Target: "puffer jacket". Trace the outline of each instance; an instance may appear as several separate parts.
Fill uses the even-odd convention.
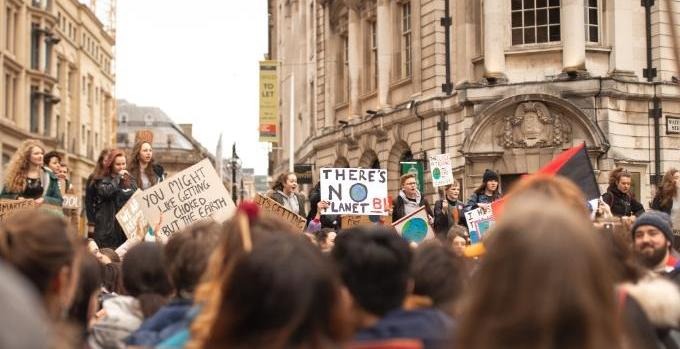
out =
[[[89,347],[93,349],[118,349],[126,348],[125,340],[129,336],[142,325],[143,315],[138,300],[129,296],[115,296],[104,301],[102,307],[104,314],[92,327],[91,334],[88,340]]]

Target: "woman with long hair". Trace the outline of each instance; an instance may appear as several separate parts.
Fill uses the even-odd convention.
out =
[[[620,167],[613,170],[610,174],[609,181],[609,185],[606,192],[602,196],[602,200],[610,207],[612,215],[619,217],[623,217],[640,216],[644,211],[643,205],[636,200],[631,190],[632,184],[632,177],[631,173],[621,167]],[[634,220],[634,217],[629,219]]]
[[[272,191],[269,196],[290,211],[303,217],[306,217],[304,201],[304,197],[297,192],[298,185],[295,173],[287,172],[279,175],[272,188]]]
[[[165,176],[163,167],[155,162],[153,158],[153,150],[150,142],[143,140],[136,142],[132,150],[132,158],[128,168],[131,175],[135,180],[138,188],[145,190],[154,185],[164,180]]]
[[[578,349],[623,348],[622,326],[614,290],[614,278],[604,251],[604,245],[586,216],[559,200],[549,201],[538,193],[533,199],[523,195],[520,202],[511,199],[502,217],[486,240],[487,252],[462,303],[461,321],[457,334],[457,348],[476,349],[504,348],[509,349]]]
[[[63,201],[59,188],[57,175],[43,166],[44,146],[40,141],[29,139],[23,142],[8,164],[3,189],[0,195],[0,199],[9,199],[13,200],[22,199],[34,199],[37,205],[41,205],[44,203],[57,206],[61,206]]]
[[[115,217],[116,214],[133,194],[137,189],[134,178],[132,178],[126,169],[126,158],[125,154],[122,150],[112,149],[104,162],[104,166],[100,172],[95,174],[94,185],[97,197],[99,202],[96,208],[95,215],[94,240],[100,248],[110,248],[115,249],[125,242],[126,238],[120,226]]]
[[[672,168],[664,174],[661,185],[658,189],[650,208],[668,213],[671,217],[674,229],[676,230],[680,230],[680,171],[674,168]]]
[[[88,223],[88,237],[93,237],[95,224],[95,214],[100,203],[96,191],[94,184],[95,175],[103,172],[104,166],[104,162],[110,151],[110,149],[103,149],[100,153],[94,171],[88,177],[86,183],[85,199],[84,200],[85,211]]]
[[[489,169],[486,169],[483,175],[483,180],[479,187],[472,194],[464,208],[464,212],[466,212],[479,208],[486,210],[490,208],[492,203],[497,200],[502,196],[499,184],[499,177],[497,173]]]

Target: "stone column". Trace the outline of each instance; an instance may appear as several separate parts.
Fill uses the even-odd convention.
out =
[[[561,15],[561,38],[563,46],[563,72],[577,72],[586,70],[585,57],[585,27],[584,4],[584,0],[562,0]]]
[[[324,34],[323,38],[324,56],[324,101],[325,127],[329,127],[335,125],[335,103],[336,99],[335,90],[335,82],[336,75],[334,70],[335,68],[335,62],[333,58],[337,57],[336,50],[333,44],[331,32],[332,30],[330,22],[330,11],[329,6],[326,2],[324,5]]]
[[[611,17],[613,20],[610,33],[612,36],[612,44],[613,48],[611,56],[611,75],[623,78],[638,80],[634,71],[633,56],[633,45],[630,44],[633,37],[632,22],[633,18],[632,14],[632,10],[633,3],[628,1],[620,1],[610,0],[608,3],[609,8],[613,10]],[[603,31],[603,26],[600,22],[599,31]]]
[[[505,73],[505,35],[504,35],[506,19],[508,15],[504,10],[507,6],[505,6],[505,0],[484,0],[483,6],[484,30],[484,64],[485,72],[484,76],[488,79],[499,80],[506,80]]]
[[[378,75],[378,105],[381,110],[390,110],[389,100],[390,78],[392,67],[392,53],[393,49],[392,34],[392,21],[390,15],[390,0],[379,0],[377,7],[377,29]]]
[[[361,115],[360,106],[360,90],[359,92],[360,86],[359,81],[361,69],[360,64],[360,48],[361,44],[360,29],[360,17],[357,9],[350,7],[348,11],[348,65],[350,89],[349,94],[349,118],[358,117]]]

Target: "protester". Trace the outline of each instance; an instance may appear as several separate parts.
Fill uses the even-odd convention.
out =
[[[98,310],[99,298],[102,284],[101,265],[95,256],[86,251],[86,246],[82,245],[80,255],[82,256],[78,270],[78,282],[74,299],[68,313],[69,320],[76,325],[85,338],[88,332],[89,321],[94,318]]]
[[[60,173],[58,176],[60,188],[62,192],[62,196],[64,194],[73,194],[74,192],[73,185],[70,178],[70,174],[69,169],[65,162],[60,163]]]
[[[634,249],[639,260],[642,265],[657,273],[668,273],[672,271],[678,261],[671,253],[671,249],[673,238],[673,234],[670,222],[670,218],[666,213],[658,211],[650,211],[644,213],[639,217],[635,221],[632,228],[632,237],[634,245]]]
[[[88,223],[88,237],[93,238],[94,236],[94,229],[96,221],[96,213],[101,202],[100,198],[97,195],[95,184],[95,176],[104,172],[105,167],[104,163],[110,151],[109,149],[103,149],[100,153],[94,171],[87,179],[86,184],[84,208]]]
[[[314,219],[318,217],[320,228],[331,228],[338,231],[341,227],[341,215],[331,215],[329,214],[321,215],[322,210],[319,209],[319,203],[326,201],[321,200],[320,187],[320,182],[318,182],[311,191],[309,197],[310,206],[310,210],[307,216],[307,225],[309,226]],[[324,209],[328,207],[327,203],[324,204]]]
[[[296,192],[298,185],[296,175],[291,172],[289,173],[283,173],[278,176],[272,188],[272,191],[269,196],[274,200],[290,211],[303,217],[306,217],[304,201],[304,197],[300,194]]]
[[[462,303],[457,348],[485,349],[579,348],[583,349],[622,348],[624,340],[620,326],[616,319],[618,311],[614,291],[614,282],[607,259],[602,252],[603,246],[588,218],[564,203],[537,194],[533,199],[523,195],[520,202],[516,198],[506,204],[506,210],[486,240],[487,251]]]
[[[454,225],[450,229],[447,233],[446,240],[446,247],[451,249],[458,257],[463,257],[465,249],[469,244],[469,234],[464,226]]]
[[[194,292],[206,267],[209,257],[218,244],[221,236],[221,226],[213,221],[195,223],[187,227],[180,232],[173,235],[164,247],[167,270],[173,284],[174,290],[173,299],[160,309],[151,317],[146,319],[139,328],[126,341],[128,345],[147,346],[155,346],[188,326],[188,315],[193,305]]]
[[[410,270],[414,285],[413,293],[407,297],[406,309],[435,308],[440,310],[452,317],[456,316],[456,301],[463,292],[466,277],[465,268],[461,258],[450,249],[437,242],[429,242],[419,246],[415,252]]]
[[[464,213],[479,208],[481,208],[485,210],[490,209],[492,203],[502,197],[499,185],[499,176],[493,171],[489,169],[486,169],[483,175],[483,183],[476,189],[468,200],[464,208]]]
[[[450,228],[456,225],[465,225],[465,217],[463,213],[464,203],[459,199],[460,191],[460,186],[458,182],[454,180],[455,183],[445,186],[445,193],[444,198],[435,202],[434,209],[434,223],[433,227],[438,238],[442,241],[446,240],[446,235]]]
[[[415,339],[421,341],[425,349],[449,347],[454,321],[441,311],[432,308],[406,311],[402,307],[409,292],[410,277],[411,251],[407,241],[401,238],[393,229],[376,225],[368,225],[349,229],[340,233],[335,242],[335,246],[331,254],[340,273],[345,286],[352,297],[352,312],[355,317],[352,325],[357,330],[353,340],[360,342],[379,342],[397,338],[406,339]]]
[[[154,243],[142,243],[130,249],[122,263],[123,284],[126,294],[112,297],[103,301],[102,310],[103,315],[96,320],[92,326],[92,332],[87,344],[93,349],[102,348],[125,348],[124,340],[140,326],[143,320],[150,317],[167,302],[168,298],[172,291],[172,286],[164,268],[164,261],[161,247]]]
[[[602,196],[603,201],[610,206],[613,215],[619,217],[639,216],[644,212],[644,208],[634,197],[631,191],[632,179],[632,175],[628,171],[621,167],[619,167],[611,172],[609,179],[609,186],[606,193],[605,192]]]
[[[165,176],[165,172],[163,167],[154,161],[151,143],[147,141],[137,141],[132,149],[132,156],[129,168],[129,173],[135,180],[137,188],[144,190],[164,180]]]
[[[9,199],[13,200],[22,199],[34,199],[37,205],[41,205],[44,203],[61,207],[63,200],[59,189],[57,175],[43,166],[44,147],[40,141],[29,139],[24,141],[8,163],[2,192],[0,194],[0,199]]]
[[[115,249],[125,242],[126,237],[115,217],[116,213],[120,210],[137,189],[134,179],[129,174],[126,169],[126,160],[125,155],[122,150],[113,149],[108,155],[100,172],[95,175],[94,185],[98,202],[94,216],[95,220],[94,235],[94,239],[100,249],[108,247]]]
[[[404,217],[418,210],[419,208],[424,206],[428,216],[434,217],[429,204],[417,187],[416,175],[412,173],[408,173],[400,176],[400,181],[401,189],[398,194],[392,205],[393,210],[392,213],[392,221],[395,222]]]
[[[125,293],[123,283],[122,270],[121,263],[115,262],[105,264],[101,264],[102,286],[101,300],[102,302],[107,299],[115,296],[120,295]]]
[[[270,348],[274,349],[295,348],[338,348],[348,336],[346,328],[347,307],[342,303],[341,282],[330,264],[315,247],[298,237],[283,234],[271,238],[253,247],[252,251],[235,261],[232,269],[222,281],[222,299],[218,310],[220,314],[210,328],[209,335],[199,347],[209,349],[216,348]]]
[[[62,157],[57,151],[51,151],[43,155],[43,164],[45,169],[49,170],[53,173],[58,176],[61,172],[61,167]]]
[[[314,212],[313,218],[307,222],[306,232],[312,233],[316,233],[322,229],[332,229],[334,230],[333,226],[336,226],[335,220],[329,224],[328,220],[328,216],[321,214],[329,207],[329,203],[326,201],[322,201],[316,200],[316,207],[314,210],[310,210],[310,214]]]
[[[658,189],[651,205],[651,209],[662,211],[670,215],[673,229],[677,231],[680,230],[680,172],[676,169],[672,168],[664,174],[661,185]]]

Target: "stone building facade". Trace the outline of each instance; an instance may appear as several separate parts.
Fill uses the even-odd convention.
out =
[[[24,139],[35,138],[45,143],[48,151],[55,149],[65,155],[65,160],[71,171],[71,178],[77,193],[84,194],[83,188],[87,177],[93,170],[99,150],[111,146],[115,136],[115,75],[113,69],[114,53],[114,39],[88,7],[75,0],[0,0],[0,151],[2,158],[0,165],[0,178],[3,168]]]
[[[447,81],[446,66],[447,61],[445,27],[441,25],[446,0],[269,0],[270,24],[270,58],[280,61],[281,143],[271,154],[272,172],[284,171],[290,155],[299,163],[313,163],[316,169],[329,166],[379,167],[388,169],[389,191],[396,194],[401,160],[426,159],[427,155],[442,153],[441,120],[448,124],[443,133],[444,151],[452,156],[455,177],[462,182],[466,197],[479,183],[486,167],[498,171],[506,188],[522,174],[534,172],[566,148],[585,142],[599,183],[605,188],[610,170],[620,165],[633,172],[635,189],[644,204],[649,202],[654,190],[649,177],[655,174],[653,124],[648,112],[657,96],[662,108],[660,147],[660,171],[680,165],[680,135],[666,134],[665,118],[680,115],[677,57],[678,47],[674,41],[680,27],[671,25],[669,14],[680,15],[680,0],[656,1],[652,11],[652,62],[658,73],[650,84],[643,75],[646,62],[645,11],[639,2],[610,0],[509,0],[449,1],[452,24],[450,31],[450,77],[456,88],[449,96],[441,91]],[[295,138],[289,139],[290,102],[294,103]],[[290,99],[290,77],[294,76],[295,100]],[[436,193],[428,181],[425,194]],[[289,154],[289,142],[294,142],[295,154]]]

